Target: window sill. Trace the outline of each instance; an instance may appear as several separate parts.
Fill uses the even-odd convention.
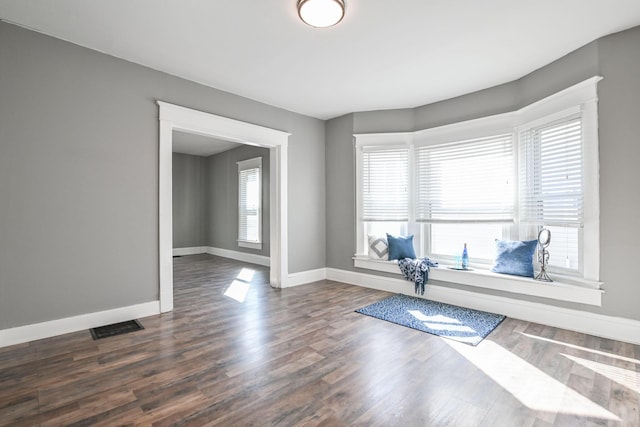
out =
[[[240,241],[239,239],[238,244],[238,246],[241,247],[259,250],[262,250],[262,243],[260,242]]]
[[[429,275],[430,279],[482,288],[572,302],[601,306],[601,297],[604,291],[600,288],[601,282],[581,280],[577,283],[571,283],[565,278],[550,283],[537,281],[530,278],[494,273],[484,269],[476,269],[469,271],[462,271],[449,269],[446,264],[439,267],[432,268]],[[355,267],[360,268],[396,274],[401,274],[396,261],[389,261],[371,260],[365,255],[357,255],[353,257]]]

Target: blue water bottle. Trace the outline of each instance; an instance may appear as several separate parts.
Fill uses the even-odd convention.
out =
[[[467,245],[468,244],[464,243],[464,247],[462,255],[462,268],[464,269],[468,269],[469,267],[469,258],[468,254]]]

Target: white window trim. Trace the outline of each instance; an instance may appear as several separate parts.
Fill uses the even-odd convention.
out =
[[[238,170],[238,175],[245,170],[258,168],[259,178],[259,186],[258,190],[260,199],[260,205],[258,211],[258,240],[254,241],[246,240],[238,238],[237,242],[239,247],[248,248],[258,250],[262,250],[262,174],[262,157],[258,157],[240,161],[237,162]],[[238,213],[238,235],[240,235],[241,212],[239,208]],[[240,202],[240,194],[241,190],[238,181],[238,207]]]
[[[600,274],[599,208],[599,171],[597,105],[597,84],[603,77],[595,76],[541,100],[515,111],[487,117],[413,132],[362,134],[354,134],[354,144],[356,163],[356,252],[353,266],[386,272],[399,273],[394,262],[372,260],[368,258],[361,212],[362,204],[361,186],[362,182],[362,151],[364,146],[403,145],[410,147],[423,144],[433,144],[508,132],[516,133],[520,127],[533,125],[538,121],[563,116],[572,111],[582,111],[583,117],[584,172],[585,181],[584,210],[585,214],[582,251],[583,278],[569,278],[553,274],[561,281],[552,283],[564,289],[563,300],[599,305],[602,284],[599,280]],[[483,275],[482,287],[494,289],[505,281],[504,276],[489,272],[485,264],[473,272],[447,271],[442,279],[437,278],[444,273],[435,273],[434,279],[470,285],[465,278]],[[519,283],[524,281],[548,291],[552,289],[541,282],[509,275],[507,280]],[[527,285],[509,289],[507,291],[553,298],[552,296],[529,293]],[[590,302],[585,302],[579,295],[586,291],[598,295],[596,299],[587,298]],[[417,238],[419,234],[410,228],[409,232]],[[409,172],[413,174],[412,165]]]
[[[270,271],[269,278],[271,287],[280,288],[289,286],[288,245],[288,148],[290,133],[224,117],[156,100],[159,109],[158,164],[158,186],[159,200],[158,217],[159,231],[158,254],[158,288],[160,308],[161,313],[173,311],[173,258],[172,217],[172,151],[173,131],[176,130],[233,141],[243,144],[264,147],[270,149],[270,180],[271,186],[269,194],[270,220]]]

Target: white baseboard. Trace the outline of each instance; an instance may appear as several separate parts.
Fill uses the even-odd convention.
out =
[[[1,330],[0,331],[0,347],[8,346],[79,331],[138,318],[159,314],[160,310],[159,300],[145,303],[103,311],[79,315],[66,318]]]
[[[518,319],[612,339],[635,344],[640,344],[640,321],[604,315],[515,299],[449,288],[436,285],[427,285],[423,298],[485,311],[494,312]],[[415,296],[413,284],[403,280],[330,268],[326,268],[326,279],[389,292]]]
[[[326,268],[322,268],[318,269],[300,272],[290,273],[286,282],[283,287],[292,287],[296,286],[310,283],[315,282],[326,279]]]
[[[174,248],[173,253],[174,256],[182,256],[200,254],[205,253],[226,258],[228,258],[240,261],[252,263],[265,266],[270,266],[270,258],[265,256],[231,250],[206,246],[196,247]]]
[[[173,256],[182,256],[199,254],[203,253],[207,253],[207,249],[206,245],[201,247],[191,247],[177,248],[173,248]]]
[[[242,252],[225,249],[210,247],[206,247],[206,253],[213,255],[232,259],[245,262],[266,266],[270,266],[270,258],[265,256]]]

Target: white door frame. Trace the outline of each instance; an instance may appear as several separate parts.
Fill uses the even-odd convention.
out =
[[[157,100],[159,107],[160,130],[159,135],[159,284],[160,312],[167,312],[173,310],[173,250],[172,227],[172,147],[173,129],[240,143],[270,148],[270,284],[274,287],[284,287],[288,272],[287,197],[287,149],[289,133],[179,106]]]

